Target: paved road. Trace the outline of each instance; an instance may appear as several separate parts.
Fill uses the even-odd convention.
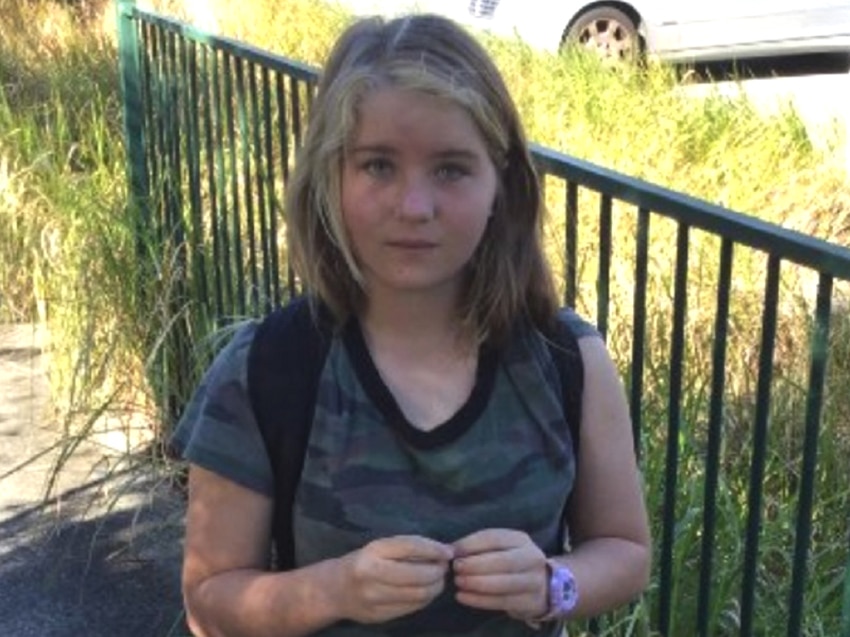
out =
[[[56,457],[57,427],[44,417],[47,394],[43,357],[34,329],[24,326],[0,326],[0,637],[166,637],[187,635],[182,619],[179,586],[179,570],[182,530],[182,498],[145,464],[93,445],[80,449],[64,470],[55,496],[44,499],[45,480]]]

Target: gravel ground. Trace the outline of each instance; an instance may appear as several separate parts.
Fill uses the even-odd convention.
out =
[[[36,331],[28,326],[0,326],[0,637],[120,636],[163,637],[188,635],[183,622],[179,587],[183,502],[179,493],[156,476],[150,465],[92,444],[78,450],[67,464],[51,497],[45,498],[46,479],[57,456],[56,442],[60,437],[59,427],[45,418],[47,393],[44,363]]]

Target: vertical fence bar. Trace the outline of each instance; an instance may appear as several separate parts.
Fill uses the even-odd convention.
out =
[[[208,46],[203,46],[201,61],[202,85],[201,83],[202,96],[205,106],[203,119],[205,158],[206,158],[207,186],[209,192],[207,204],[210,212],[210,237],[212,253],[212,273],[214,292],[215,315],[219,320],[224,314],[221,265],[222,259],[220,244],[218,185],[216,159],[221,150],[215,144],[213,133],[213,118],[217,116],[217,106],[212,97],[210,54],[215,55]]]
[[[578,184],[570,180],[566,187],[565,244],[565,304],[571,308],[575,308],[577,300],[578,218]]]
[[[254,118],[258,122],[255,137],[255,159],[262,169],[257,171],[258,200],[261,238],[260,236],[264,289],[264,301],[263,312],[268,313],[272,308],[275,300],[274,283],[275,274],[272,267],[273,238],[271,234],[271,218],[274,214],[273,195],[274,191],[273,172],[274,164],[271,131],[271,109],[269,85],[269,70],[263,66],[260,70],[261,78],[262,106],[262,118],[258,113]],[[257,95],[256,78],[253,79],[252,90]],[[259,100],[255,98],[255,108],[259,109]],[[262,144],[260,134],[260,120],[262,124]]]
[[[734,242],[730,239],[724,238],[721,245],[712,359],[712,381],[709,414],[703,513],[703,532],[702,536],[697,624],[699,637],[710,637],[709,627],[712,579],[711,579],[716,523],[716,504],[723,419],[723,403],[725,387],[725,372]]]
[[[234,272],[230,275],[235,278],[235,309],[239,316],[244,317],[246,313],[246,297],[244,285],[244,269],[242,255],[242,247],[239,188],[239,165],[238,146],[235,129],[235,125],[232,66],[234,62],[232,56],[225,51],[222,62],[223,66],[224,94],[226,117],[226,125],[229,149],[229,169],[232,208],[231,213],[232,236],[231,240],[234,262]]]
[[[313,102],[315,96],[314,87],[309,82],[305,82],[306,113],[309,113],[312,108]]]
[[[224,304],[228,315],[233,315],[236,304],[233,276],[232,255],[230,248],[230,212],[228,204],[228,190],[229,184],[227,167],[229,154],[225,148],[225,132],[228,128],[227,107],[223,102],[222,91],[222,83],[224,79],[224,73],[220,68],[227,60],[214,50],[211,63],[212,104],[214,116],[216,190],[218,194],[218,202],[217,207],[220,213],[217,238],[220,249],[221,258],[217,265],[217,269],[221,274],[223,282]]]
[[[246,91],[245,80],[245,61],[240,58],[235,58],[237,105],[242,172],[241,179],[243,186],[245,214],[245,227],[247,238],[248,259],[250,311],[252,316],[256,316],[258,312],[258,284],[254,219],[253,194],[251,190],[251,154]],[[249,73],[251,66],[249,62]]]
[[[192,301],[194,306],[202,311],[199,320],[204,320],[209,312],[209,296],[206,277],[205,240],[205,231],[202,211],[200,137],[199,111],[202,106],[198,89],[198,76],[197,49],[194,41],[181,40],[180,54],[181,62],[181,69],[184,79],[182,86],[184,105],[186,136],[185,149],[188,167],[191,232],[190,254],[193,277],[192,286],[193,290]]]
[[[135,0],[120,0],[117,5],[119,64],[120,81],[123,100],[123,123],[127,157],[127,175],[130,197],[130,208],[136,218],[136,246],[137,256],[143,264],[147,256],[144,240],[150,230],[150,212],[149,208],[150,190],[146,156],[146,130],[144,117],[145,107],[142,67],[142,52],[138,30],[135,18]],[[141,280],[136,284],[141,287]]]
[[[603,193],[600,200],[599,237],[599,269],[597,281],[597,327],[603,338],[607,339],[609,319],[610,295],[610,274],[612,243],[612,196]]]
[[[175,219],[176,215],[175,211],[179,206],[179,193],[175,192],[176,175],[179,171],[179,148],[177,140],[179,133],[179,126],[175,121],[175,85],[172,61],[173,57],[173,37],[166,31],[160,29],[160,68],[158,109],[162,135],[163,169],[161,180],[163,208],[162,213],[163,236],[165,241],[170,241],[172,246],[176,244],[175,235],[176,228]]]
[[[151,46],[150,51],[150,85],[148,110],[152,128],[149,138],[151,142],[150,152],[158,158],[151,162],[155,199],[155,218],[152,219],[150,241],[160,263],[160,269],[165,269],[165,261],[169,256],[166,248],[168,244],[167,225],[167,184],[170,165],[170,155],[167,148],[166,118],[163,112],[164,106],[167,102],[166,69],[166,47],[164,30],[156,25],[150,25]],[[171,411],[169,392],[169,376],[170,364],[168,346],[170,339],[166,338],[157,352],[153,384],[162,421],[167,422],[170,417]]]
[[[209,299],[206,288],[204,267],[204,225],[201,213],[201,174],[198,137],[199,137],[198,112],[200,105],[198,101],[197,67],[195,56],[195,43],[180,37],[178,48],[180,64],[180,73],[183,79],[180,83],[180,100],[182,104],[183,120],[181,128],[186,131],[183,137],[183,153],[186,159],[186,173],[188,178],[189,222],[189,236],[186,251],[192,276],[189,282],[191,291],[186,301],[194,306],[190,316],[194,316],[194,309],[203,308],[205,315]]]
[[[162,28],[154,25],[153,29],[152,52],[152,60],[154,68],[154,91],[151,95],[151,110],[155,124],[155,131],[152,135],[159,156],[158,171],[154,183],[156,190],[156,217],[155,237],[158,248],[162,248],[166,240],[167,218],[167,183],[171,163],[167,145],[167,117],[163,110],[167,107],[166,60],[166,47],[165,34]]]
[[[183,164],[186,158],[181,151],[182,111],[182,89],[185,79],[180,72],[178,36],[169,30],[165,35],[162,93],[164,100],[160,107],[164,115],[166,140],[165,151],[169,159],[164,185],[165,189],[165,226],[168,243],[171,249],[169,256],[173,260],[169,269],[171,276],[169,283],[172,287],[168,311],[171,324],[167,336],[165,391],[167,398],[167,421],[169,425],[176,423],[179,418],[189,390],[188,385],[190,379],[187,369],[189,362],[188,341],[182,321],[181,313],[188,298],[187,289],[187,253],[185,223],[183,212]]]
[[[300,84],[296,77],[290,77],[290,96],[292,129],[294,142],[294,147],[296,150],[301,147],[302,139],[302,126],[301,107]]]
[[[764,471],[766,462],[768,425],[770,416],[770,402],[776,330],[781,261],[776,255],[770,255],[768,262],[768,267],[762,323],[762,336],[756,397],[755,423],[748,500],[748,512],[741,598],[741,637],[750,637],[753,633],[753,621],[757,578],[758,558]]]
[[[291,108],[290,117],[292,136],[292,152],[295,153],[300,149],[302,141],[302,128],[301,105],[299,82],[296,77],[290,77],[290,89],[289,93],[290,99],[289,103]],[[296,287],[295,273],[290,262],[289,270],[290,290],[290,294],[294,296],[297,292]]]
[[[254,253],[254,277],[262,305],[258,304],[255,310],[257,314],[267,312],[270,308],[271,290],[271,281],[269,275],[267,246],[268,242],[268,230],[266,216],[265,182],[267,173],[265,166],[263,151],[260,110],[260,96],[257,82],[258,68],[253,62],[249,65],[248,84],[248,91],[250,100],[253,158],[256,193],[254,199],[257,207],[255,223],[259,230],[259,241],[256,241],[256,227],[251,234],[251,242]]]
[[[269,310],[281,304],[280,274],[278,252],[279,248],[277,232],[277,214],[281,208],[277,205],[278,199],[277,194],[274,149],[274,128],[272,118],[272,96],[271,73],[268,68],[263,68],[263,102],[267,179],[268,239],[267,249],[269,260],[268,265],[272,282]]]
[[[671,628],[672,614],[673,567],[676,515],[676,498],[679,452],[679,438],[681,423],[682,378],[685,352],[685,327],[687,312],[687,280],[689,252],[689,226],[680,223],[678,227],[674,292],[674,309],[671,342],[670,383],[669,396],[663,520],[661,555],[660,582],[659,626],[662,635],[672,636]]]
[[[799,637],[802,633],[802,621],[807,559],[811,538],[814,481],[817,459],[817,451],[828,354],[829,330],[833,281],[831,277],[821,274],[818,287],[813,334],[811,338],[809,384],[807,397],[804,448],[801,471],[801,481],[798,505],[793,569],[791,586],[788,637]]]
[[[135,0],[119,0],[117,7],[120,82],[123,101],[123,124],[127,153],[127,175],[131,195],[140,212],[146,210],[144,204],[150,194],[146,168],[144,106],[144,89],[141,81],[142,75],[142,49],[135,16]]]
[[[649,231],[650,223],[650,211],[641,207],[638,211],[638,221],[636,238],[635,265],[635,285],[633,306],[632,345],[632,363],[630,397],[630,405],[635,453],[639,459],[641,455],[642,404],[643,390],[645,345],[646,331],[646,308],[648,277]]]
[[[166,118],[167,151],[170,157],[170,163],[167,180],[166,210],[167,230],[177,250],[177,265],[182,267],[185,257],[184,245],[185,235],[182,220],[182,158],[181,147],[180,96],[179,91],[180,79],[178,69],[176,35],[171,32],[166,32],[165,66],[165,101],[163,108]]]
[[[275,76],[275,90],[278,119],[277,128],[280,152],[281,172],[284,188],[289,183],[289,165],[291,148],[289,142],[287,108],[287,100],[283,73],[277,72]],[[289,247],[287,243],[287,293],[290,299],[295,295],[295,278],[289,253]]]
[[[151,193],[151,184],[159,184],[159,150],[156,144],[157,139],[154,107],[156,91],[155,84],[155,70],[152,63],[152,59],[155,55],[156,39],[155,35],[151,33],[153,26],[145,22],[141,22],[139,30],[141,39],[141,79],[143,107],[139,112],[143,114],[145,163],[147,167],[148,191],[148,197]],[[155,204],[148,200],[147,211],[150,225],[150,208]],[[128,140],[127,144],[134,144],[133,140]]]

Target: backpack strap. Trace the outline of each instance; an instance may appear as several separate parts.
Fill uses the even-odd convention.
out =
[[[580,433],[584,379],[584,369],[578,342],[575,321],[581,321],[574,313],[564,310],[558,315],[553,332],[546,341],[559,378],[565,419],[571,435],[574,457],[577,468],[580,442]],[[562,523],[559,529],[558,540],[558,547],[567,547],[571,542],[569,535],[569,517],[572,499],[572,492],[566,502],[562,515]],[[584,323],[581,327],[590,326]]]
[[[247,381],[249,396],[258,426],[270,461],[275,483],[275,504],[273,527],[276,567],[284,570],[294,568],[294,543],[292,519],[295,492],[300,479],[311,427],[320,374],[329,348],[332,335],[332,323],[328,312],[305,297],[300,297],[269,314],[259,325],[248,354]]]
[[[584,371],[583,364],[576,334],[570,324],[571,320],[560,317],[555,321],[555,327],[551,340],[546,341],[559,378],[565,418],[569,428],[573,444],[574,454],[578,457],[580,441],[580,430],[582,411],[582,400],[584,380]]]

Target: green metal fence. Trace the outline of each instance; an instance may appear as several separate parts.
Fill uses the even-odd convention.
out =
[[[779,619],[787,636],[836,634],[840,628],[850,541],[847,528],[848,498],[836,476],[850,477],[844,465],[818,452],[846,442],[850,423],[850,251],[540,147],[533,148],[553,218],[549,226],[552,258],[563,265],[564,301],[595,320],[623,371],[630,397],[636,448],[643,466],[656,541],[656,573],[646,599],[630,609],[592,623],[591,632],[622,635],[762,635]],[[133,202],[141,212],[139,258],[171,262],[175,273],[173,345],[163,354],[161,383],[169,417],[177,417],[199,369],[191,344],[230,319],[264,313],[296,292],[296,281],[288,265],[281,202],[317,79],[317,70],[234,41],[205,34],[173,20],[142,10],[125,0],[118,7],[129,180]]]

